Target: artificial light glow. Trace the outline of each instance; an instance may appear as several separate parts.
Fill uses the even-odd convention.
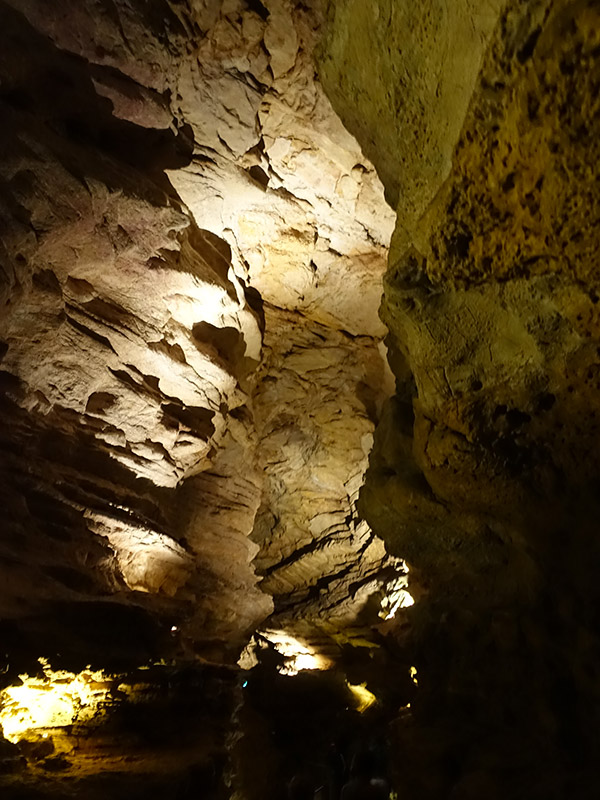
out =
[[[274,630],[261,631],[261,635],[274,645],[276,651],[285,658],[284,664],[277,668],[280,674],[292,676],[303,670],[325,670],[331,666],[331,660],[317,653],[312,647],[303,643],[293,636],[283,631]]]
[[[47,660],[40,658],[38,662],[42,665],[43,677],[20,675],[21,685],[8,687],[0,692],[0,720],[5,738],[15,744],[27,734],[42,729],[63,727],[78,722],[88,722],[98,714],[100,704],[105,702],[111,687],[111,680],[101,671],[93,671],[88,668],[77,675],[63,670],[55,671],[51,669]],[[47,733],[43,733],[43,738],[47,738]]]
[[[346,681],[346,684],[352,693],[357,703],[356,710],[360,713],[362,713],[373,705],[377,700],[376,696],[366,688],[366,683],[353,685]]]
[[[174,540],[164,534],[139,526],[134,525],[114,517],[87,509],[85,515],[95,533],[104,537],[108,540],[115,554],[118,565],[123,578],[130,589],[148,593],[158,593],[174,596],[190,577],[193,569],[192,557]]]
[[[416,667],[412,666],[410,668],[410,676],[415,686],[418,686],[417,671]]]
[[[393,619],[398,609],[410,607],[414,604],[414,599],[406,587],[408,582],[408,568],[405,564],[406,574],[400,575],[386,585],[386,594],[382,600],[379,616],[385,620]]]

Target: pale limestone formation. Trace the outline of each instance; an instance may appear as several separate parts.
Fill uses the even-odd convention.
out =
[[[362,594],[348,610],[347,586],[368,582],[370,595],[381,588],[375,577],[396,569],[354,509],[380,404],[391,388],[380,340],[385,330],[377,316],[386,251],[393,224],[393,213],[383,204],[381,184],[352,137],[345,131],[313,75],[316,13],[279,0],[265,3],[263,15],[239,1],[224,8],[198,49],[199,68],[185,61],[178,90],[186,100],[185,117],[194,127],[196,142],[191,164],[168,175],[199,223],[229,241],[236,275],[260,295],[265,307],[265,350],[261,367],[251,381],[258,442],[257,458],[266,480],[254,538],[261,545],[256,564],[264,578],[261,585],[293,628],[309,618],[322,627],[340,604],[346,609],[335,624],[351,624],[366,603]]]
[[[400,568],[356,514],[355,504],[382,399],[391,391],[377,310],[393,219],[372,166],[339,121],[315,78],[312,54],[320,21],[319,8],[278,0],[266,3],[224,2],[158,5],[73,3],[53,10],[34,0],[3,10],[10,41],[6,70],[4,188],[3,377],[10,429],[6,433],[7,494],[12,493],[14,533],[32,541],[51,525],[56,544],[42,556],[22,608],[15,584],[5,584],[6,604],[18,615],[31,613],[51,596],[79,604],[89,593],[126,606],[133,603],[176,619],[179,646],[219,657],[236,651],[271,607],[271,597],[296,625],[308,619],[330,629],[354,623],[367,602]],[[18,57],[24,44],[33,54],[26,66]],[[21,554],[16,569],[27,572],[28,554]],[[26,471],[19,451],[27,441]]]
[[[261,586],[276,599],[276,607],[288,620],[310,620],[318,627],[331,630],[352,623],[367,599],[358,587],[368,582],[371,594],[379,588],[376,579],[393,570],[381,543],[358,516],[355,506],[372,442],[373,426],[386,377],[379,348],[370,337],[353,337],[307,321],[291,313],[267,309],[264,357],[258,372],[254,398],[255,424],[259,437],[258,458],[265,471],[265,491],[253,538],[261,546],[255,565],[265,576]],[[348,587],[353,585],[357,604],[349,611]],[[277,619],[273,623],[285,627],[284,622]]]
[[[132,664],[173,656],[233,663],[247,639],[276,647],[263,699],[286,670],[352,660],[344,643],[374,645],[373,622],[406,600],[400,556],[410,560],[414,609],[382,624],[399,653],[409,640],[412,669],[400,657],[390,679],[373,651],[362,660],[380,679],[384,706],[397,718],[391,737],[402,797],[435,800],[596,796],[600,747],[598,595],[598,140],[600,18],[593,0],[504,0],[443,2],[242,0],[66,0],[10,0],[1,4],[0,259],[0,455],[0,490],[4,514],[0,548],[0,626],[3,681],[13,681],[43,653],[77,665]],[[204,668],[200,708],[220,720],[203,741],[200,783],[149,783],[145,796],[226,791],[210,784],[235,695],[231,673]],[[100,771],[98,757],[79,754],[70,768],[40,740],[24,750],[40,774],[16,782],[17,796],[77,794],[71,778]],[[370,159],[398,213],[381,310],[397,396],[381,409],[390,386],[377,310],[393,219]],[[248,714],[252,760],[269,764],[272,728]],[[170,729],[168,765],[175,772],[198,759],[197,740],[188,748]],[[150,747],[133,767],[120,753],[102,759],[102,768],[159,772]],[[327,21],[317,66],[329,100],[316,79],[312,57],[323,19]],[[91,779],[79,793],[90,800],[106,796],[106,785]],[[377,422],[367,485],[356,503]],[[179,678],[168,673],[158,695],[165,697]],[[65,782],[46,786],[49,773],[62,770]],[[185,702],[196,695],[182,677]]]
[[[226,791],[222,760],[233,705],[241,700],[236,659],[254,631],[259,640],[298,647],[299,663],[334,666],[358,643],[372,647],[380,614],[389,614],[404,569],[356,512],[356,503],[382,402],[393,389],[377,311],[394,216],[372,165],[337,117],[314,75],[313,52],[321,22],[320,4],[282,0],[155,0],[72,0],[50,6],[42,0],[0,2],[3,57],[0,67],[1,148],[0,183],[0,404],[4,422],[0,436],[0,490],[5,516],[0,545],[0,623],[3,681],[37,671],[40,654],[75,674],[89,663],[115,673],[148,665],[148,701],[127,710],[108,735],[73,724],[53,754],[54,734],[31,733],[16,780],[0,774],[1,792],[76,796],[130,798],[132,782],[118,773],[142,773],[143,796]],[[119,705],[127,678],[107,678],[108,706]],[[145,703],[168,727],[146,724]],[[204,776],[197,783],[182,771],[191,765]]]
[[[89,9],[71,17],[69,26],[31,4],[24,10],[54,41],[41,37],[17,12],[3,12],[14,49],[20,37],[31,42],[32,56],[27,72],[7,72],[12,92],[5,104],[11,124],[4,131],[4,310],[1,323],[5,414],[5,492],[22,498],[23,508],[12,515],[10,529],[29,544],[14,551],[7,536],[4,547],[33,574],[26,601],[20,604],[15,583],[5,584],[6,606],[17,616],[36,613],[47,600],[80,603],[91,594],[127,607],[130,603],[176,617],[184,640],[218,642],[234,656],[247,634],[269,611],[270,599],[258,589],[251,562],[257,548],[248,541],[261,491],[261,480],[242,466],[254,453],[252,425],[240,380],[261,355],[260,315],[246,303],[244,289],[231,269],[229,247],[222,239],[197,227],[163,176],[162,168],[178,162],[179,141],[172,115],[158,139],[155,126],[163,127],[154,92],[159,71],[135,72],[135,80],[147,79],[147,90],[124,71],[115,79],[113,67],[126,34],[118,29],[110,50],[101,33],[95,41]],[[226,503],[229,523],[220,553],[207,545],[203,513]],[[64,81],[52,106],[45,106],[45,72],[54,69]],[[132,32],[141,57],[156,48],[167,70],[172,57],[153,37],[150,46]],[[47,115],[41,126],[18,98],[28,93]],[[75,35],[79,56],[89,55],[89,61],[73,62],[66,53]],[[192,496],[186,480],[202,475],[201,491]],[[112,86],[110,103],[96,87],[105,80]],[[224,553],[236,550],[236,559],[223,570]],[[34,546],[38,536],[52,543],[46,550]],[[145,19],[134,14],[130,22],[145,30]]]

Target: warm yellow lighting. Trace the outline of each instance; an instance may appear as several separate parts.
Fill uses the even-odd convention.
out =
[[[166,535],[98,512],[88,510],[84,513],[94,532],[108,540],[116,556],[117,562],[123,578],[130,589],[153,594],[159,593],[174,596],[190,577],[193,569],[192,557],[177,542]]]
[[[0,720],[5,738],[14,743],[25,737],[26,733],[42,729],[63,727],[78,722],[88,722],[97,715],[99,705],[105,701],[110,688],[110,679],[100,671],[92,671],[88,668],[77,675],[63,670],[53,671],[45,659],[39,659],[43,672],[43,677],[20,675],[21,685],[8,687],[0,692]],[[47,738],[46,732],[42,737]]]
[[[412,666],[410,668],[410,676],[415,686],[418,686],[417,671],[416,667]]]
[[[285,631],[269,629],[260,632],[260,636],[268,641],[274,646],[275,650],[283,656],[285,660],[283,664],[277,668],[280,674],[293,676],[304,670],[325,670],[331,667],[331,660],[318,653],[311,647]],[[256,643],[253,639],[237,663],[244,669],[250,669],[258,663],[255,655]]]
[[[240,668],[244,670],[249,670],[254,668],[258,663],[258,659],[256,654],[257,646],[256,638],[253,635],[250,640],[240,655],[237,663]]]
[[[286,662],[277,670],[284,675],[296,675],[298,672],[306,670],[320,670],[327,669],[330,665],[329,660],[315,652],[314,649],[304,644],[291,635],[280,632],[270,631],[268,637],[273,643],[277,651],[286,658]]]
[[[356,710],[360,713],[362,713],[373,705],[377,699],[375,695],[366,688],[366,683],[353,685],[346,681],[346,684],[352,693],[357,703]]]
[[[381,602],[381,609],[378,615],[385,620],[393,619],[398,609],[410,607],[414,604],[414,599],[406,587],[408,582],[408,567],[404,566],[406,573],[398,576],[386,585],[386,594]]]

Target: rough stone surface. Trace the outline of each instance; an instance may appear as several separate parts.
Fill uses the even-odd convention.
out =
[[[355,504],[375,423],[384,397],[392,391],[380,340],[386,331],[377,316],[386,254],[395,216],[383,203],[381,184],[353,138],[346,132],[315,78],[312,57],[319,20],[318,8],[280,1],[264,3],[264,14],[239,2],[227,5],[198,48],[199,71],[186,62],[178,81],[182,97],[204,99],[185,105],[185,116],[197,133],[191,164],[168,175],[197,220],[230,243],[236,275],[264,301],[265,345],[260,370],[248,377],[258,438],[257,462],[266,479],[253,539],[261,548],[255,563],[263,579],[260,587],[274,598],[277,611],[287,614],[272,623],[295,629],[309,618],[322,626],[339,604],[347,606],[344,621],[349,622],[365,604],[363,593],[350,603],[346,597],[348,585],[368,583],[367,595],[382,585],[375,577],[394,570],[384,551],[356,515]]]
[[[403,570],[356,512],[356,501],[382,402],[392,389],[377,311],[394,217],[373,167],[341,123],[316,80],[312,56],[321,20],[319,4],[271,0],[175,1],[93,0],[49,6],[41,0],[0,3],[0,105],[2,109],[0,184],[0,408],[0,494],[4,511],[0,550],[0,619],[4,685],[35,668],[38,655],[76,671],[88,664],[116,671],[163,659],[234,664],[253,631],[275,611],[267,624],[339,656],[343,631],[370,625],[377,617],[384,590]],[[2,789],[34,793],[44,775],[35,768]],[[169,764],[172,742],[166,747],[165,769],[188,768],[187,754]],[[224,715],[213,745],[222,753],[228,723]],[[95,783],[73,788],[74,796],[101,792]],[[50,796],[61,793],[61,776],[47,789]],[[211,732],[197,756],[209,756]],[[150,769],[146,755],[130,771]],[[99,768],[98,746],[88,771]]]
[[[418,27],[375,28],[382,38],[398,37],[399,47],[374,64],[374,74],[351,72],[336,104],[366,148],[383,137],[381,172],[391,196],[407,187],[398,207],[424,203],[419,219],[399,220],[386,277],[382,316],[390,330],[391,358],[398,390],[375,435],[375,447],[360,508],[393,553],[406,558],[423,595],[411,615],[419,687],[409,715],[399,718],[395,732],[398,751],[407,753],[406,797],[588,797],[597,792],[599,635],[597,622],[598,390],[597,156],[600,20],[595,2],[508,3],[502,11],[481,65],[472,63],[473,94],[456,143],[445,128],[445,147],[455,145],[448,176],[442,170],[432,183],[428,158],[412,167],[431,189],[414,199],[395,149],[405,144],[366,112],[355,125],[355,96],[365,97],[373,86],[400,84],[406,53],[428,46],[427,32]],[[335,77],[347,66],[335,43],[346,42],[347,52],[372,52],[372,26],[349,27],[337,14],[328,37],[331,49],[322,61]],[[413,74],[404,97],[423,98],[418,74]],[[438,112],[428,109],[427,123],[441,135]],[[439,53],[432,53],[424,70],[438,63]],[[405,159],[423,154],[407,148]]]
[[[380,350],[370,337],[352,337],[317,324],[307,325],[303,317],[287,312],[267,309],[264,358],[258,374],[254,400],[255,420],[259,437],[258,457],[264,468],[266,484],[253,538],[261,547],[254,564],[264,577],[261,585],[275,600],[277,616],[283,629],[309,619],[322,629],[338,629],[351,622],[381,578],[394,574],[382,544],[358,516],[355,507],[372,443],[372,432],[385,379]]]
[[[281,788],[292,744],[270,746],[271,731],[286,728],[277,686],[317,686],[318,676],[283,685],[295,656],[273,651],[277,641],[337,662],[340,671],[328,677],[343,727],[348,680],[368,680],[382,697],[377,724],[395,716],[390,735],[397,786],[406,798],[587,798],[598,795],[600,633],[598,629],[598,198],[599,10],[592,0],[493,0],[489,3],[297,2],[290,0],[73,0],[53,6],[38,0],[1,2],[0,329],[0,494],[4,511],[0,550],[1,683],[14,682],[44,654],[75,671],[90,663],[116,672],[161,659],[187,659],[183,676],[151,677],[154,713],[188,695],[218,701],[210,731],[179,752],[169,730],[154,732],[142,713],[135,734],[156,738],[150,748],[117,734],[63,758],[36,741],[0,753],[1,786],[18,796],[103,796],[112,783],[126,796],[136,770],[147,777],[138,793],[174,792],[196,757],[200,784],[217,799],[227,795],[224,749],[238,736],[239,790],[256,763],[274,763]],[[245,705],[234,723],[231,712],[243,695],[232,665],[252,632],[261,664],[248,680],[258,704],[269,698],[270,711]],[[396,588],[402,557],[409,561],[414,608],[374,626],[384,593]],[[380,320],[377,311],[394,217],[369,156],[397,213]],[[314,51],[325,20],[317,67],[331,102],[315,78]],[[87,786],[67,785],[80,767],[89,771]],[[356,504],[374,434],[368,481]],[[395,398],[382,342],[386,331]],[[103,762],[115,770],[106,780],[97,775]]]
[[[371,539],[366,530],[355,540],[354,503],[377,410],[389,388],[376,310],[393,216],[385,207],[375,173],[315,82],[311,58],[319,11],[279,1],[271,4],[213,3],[196,7],[74,4],[51,12],[34,0],[4,9],[8,46],[5,55],[6,158],[3,164],[5,251],[2,324],[4,401],[13,423],[5,428],[6,480],[17,535],[32,542],[17,559],[32,586],[23,605],[16,580],[3,588],[12,615],[28,614],[55,592],[76,602],[92,594],[176,613],[185,646],[221,641],[235,648],[270,607],[249,564],[258,549],[248,538],[259,506],[280,519],[272,539],[264,513],[260,517],[261,564],[276,572],[278,557],[286,562],[284,586],[272,587],[273,594],[294,596],[349,564]],[[297,465],[284,459],[274,478],[268,443],[271,421],[286,404],[290,437],[310,439],[302,478],[292,478]],[[337,558],[323,557],[295,573],[287,559],[310,538],[333,537]],[[277,495],[312,482],[316,486],[311,505],[293,499],[274,510]],[[40,526],[55,540],[50,551],[35,556],[39,575],[29,568]],[[260,359],[263,331],[280,356],[250,379]],[[319,391],[329,391],[331,410],[321,409],[317,424],[307,420]],[[375,548],[366,568],[370,574],[383,564],[384,550]],[[346,393],[348,406],[337,422],[335,391]],[[284,358],[296,398],[277,375]],[[23,498],[25,516],[15,508],[15,489]],[[318,514],[331,521],[310,533]],[[24,46],[33,52],[28,63],[18,60]],[[303,379],[303,372],[320,375],[316,383]],[[336,471],[326,482],[317,472]]]
[[[98,65],[80,55],[86,37],[79,36],[78,57],[68,54],[70,29],[32,4],[24,10],[54,37],[52,41],[32,28],[22,15],[4,7],[7,66],[3,87],[6,124],[3,130],[3,299],[2,334],[4,488],[11,513],[3,543],[6,558],[15,563],[14,579],[3,585],[4,613],[14,617],[36,613],[50,602],[80,603],[90,596],[192,618],[214,612],[214,593],[206,587],[221,578],[214,556],[199,557],[194,532],[175,514],[186,478],[211,468],[211,480],[218,485],[229,476],[220,476],[211,453],[229,448],[251,450],[250,431],[235,434],[230,416],[241,415],[248,398],[238,383],[244,367],[244,350],[258,359],[261,338],[258,315],[247,305],[242,287],[231,272],[229,246],[213,234],[199,229],[171,190],[162,170],[186,157],[173,122],[161,132],[153,95],[148,102],[135,81],[124,74],[117,79],[125,96],[136,95],[135,110],[105,100],[96,83],[114,78],[112,67]],[[246,538],[252,527],[252,515],[245,526],[232,526],[241,556],[224,583],[248,600],[231,644],[244,642],[244,632],[268,611],[268,600],[258,589],[250,562],[256,551]],[[242,486],[231,501],[253,511],[260,499],[260,479],[249,490]],[[32,54],[25,66],[18,59],[17,50],[26,43]],[[60,81],[50,103],[48,82],[54,71]],[[92,19],[71,19],[81,33],[89,30]],[[225,351],[217,345],[224,336],[235,344]]]
[[[319,76],[327,93],[345,125],[356,135],[383,180],[390,204],[399,211],[396,237],[410,231],[450,171],[453,149],[458,138],[486,48],[505,0],[491,0],[487,2],[431,0],[417,5],[384,0],[365,3],[360,0],[344,0],[327,5],[327,22],[319,52]]]

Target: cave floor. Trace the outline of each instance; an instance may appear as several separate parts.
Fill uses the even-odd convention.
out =
[[[4,800],[32,800],[36,798],[95,800],[149,800],[184,800],[188,798],[262,800],[286,800],[290,779],[300,774],[312,783],[319,800],[337,800],[355,754],[367,748],[375,753],[380,772],[394,783],[387,760],[387,728],[402,708],[406,708],[414,691],[407,664],[385,646],[363,648],[341,647],[339,660],[330,670],[305,670],[293,675],[281,673],[283,660],[273,647],[264,649],[251,671],[197,664],[159,665],[129,677],[128,697],[109,701],[111,706],[98,719],[68,726],[26,731],[21,740],[0,754],[0,794]]]

